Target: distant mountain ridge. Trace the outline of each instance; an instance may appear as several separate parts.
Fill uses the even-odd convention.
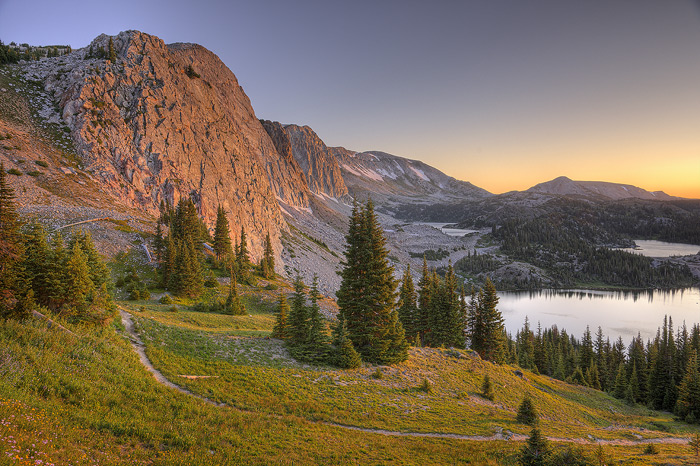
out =
[[[610,200],[619,200],[633,198],[637,199],[666,201],[671,200],[677,200],[682,198],[671,196],[662,191],[651,192],[632,185],[598,181],[575,181],[565,176],[561,176],[550,181],[540,183],[526,190],[525,192],[550,194],[567,196],[600,197]]]

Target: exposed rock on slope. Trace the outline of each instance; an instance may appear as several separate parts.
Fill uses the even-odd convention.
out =
[[[284,126],[284,130],[290,141],[293,155],[306,177],[309,188],[314,193],[338,199],[348,196],[348,190],[346,186],[337,160],[325,144],[308,125],[301,127],[293,124]]]
[[[235,235],[242,224],[249,233],[253,257],[262,253],[261,241],[269,230],[279,258],[281,253],[280,231],[286,228],[273,192],[289,203],[303,205],[309,201],[288,171],[288,164],[281,163],[275,147],[255,115],[250,102],[231,71],[211,52],[200,46],[191,44],[165,44],[161,39],[136,31],[126,31],[112,38],[118,56],[115,64],[107,60],[85,59],[90,49],[107,48],[109,36],[101,35],[87,48],[66,56],[30,65],[30,73],[41,79],[60,101],[64,120],[70,127],[77,147],[86,164],[86,168],[100,179],[105,190],[128,205],[156,214],[161,199],[175,203],[183,196],[194,197],[206,222],[212,226],[219,203],[227,211]]]

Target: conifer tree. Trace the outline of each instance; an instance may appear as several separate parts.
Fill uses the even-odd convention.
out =
[[[538,428],[534,427],[531,431],[530,435],[519,455],[518,460],[518,464],[522,466],[544,466],[549,464],[549,459],[551,452],[547,440],[540,432]]]
[[[318,303],[320,296],[318,289],[318,278],[315,274],[309,292],[309,305],[307,310],[308,322],[308,333],[303,344],[304,360],[318,363],[328,361],[329,343],[326,333],[326,327],[323,320]]]
[[[116,52],[114,46],[113,40],[110,36],[108,44],[108,59],[113,63],[117,62],[116,61]]]
[[[231,259],[233,254],[232,253],[229,223],[225,212],[222,206],[217,207],[217,214],[215,226],[213,250],[216,256],[217,261],[221,263]]]
[[[237,281],[232,267],[231,269],[229,291],[225,305],[226,313],[233,315],[245,315],[246,311],[238,293]]]
[[[627,388],[627,380],[625,368],[624,363],[620,363],[617,373],[615,381],[613,396],[619,399],[623,399],[625,395]]]
[[[51,250],[47,241],[46,233],[43,227],[37,223],[32,223],[28,228],[25,234],[25,244],[24,267],[29,288],[35,290],[40,290],[40,293],[34,293],[36,301],[48,307],[46,292],[50,288],[49,277],[51,254]]]
[[[236,253],[236,260],[238,272],[238,279],[243,283],[247,283],[250,279],[250,271],[251,263],[247,243],[247,237],[244,226],[241,227],[240,241]]]
[[[289,316],[290,338],[290,342],[294,345],[301,345],[306,342],[309,332],[309,321],[306,303],[307,295],[306,297],[305,286],[300,276],[298,274],[294,282],[294,292],[291,303],[291,311]]]
[[[687,365],[686,372],[680,384],[678,391],[679,395],[676,403],[675,412],[679,417],[687,422],[700,423],[700,370],[698,366],[698,354],[693,352]]]
[[[538,416],[529,392],[526,392],[520,405],[519,405],[516,417],[517,422],[528,425],[533,426],[538,423]]]
[[[8,185],[4,164],[0,162],[0,315],[10,312],[17,303],[22,293],[21,272],[24,250],[21,226],[14,202],[14,190]]]
[[[427,263],[426,257],[423,255],[423,262],[421,278],[418,283],[419,290],[418,299],[418,316],[416,320],[416,329],[420,336],[421,340],[426,344],[425,336],[429,331],[431,294],[432,288],[432,282]]]
[[[487,278],[483,289],[479,294],[478,310],[482,325],[482,333],[479,339],[481,347],[478,349],[474,348],[485,360],[492,361],[500,364],[505,362],[506,341],[502,314],[497,309],[498,298],[496,289],[491,280]]]
[[[46,304],[49,308],[56,310],[60,309],[68,299],[68,295],[65,271],[67,257],[63,242],[63,238],[59,231],[54,234],[51,243],[51,252],[50,259],[47,263],[47,288],[44,295]]]
[[[489,400],[493,401],[495,395],[492,383],[488,374],[485,374],[482,384],[481,389],[481,396]]]
[[[265,245],[263,257],[261,260],[261,265],[262,273],[264,278],[269,279],[273,278],[275,274],[274,251],[272,245],[270,237],[269,232],[267,232],[265,240]]]
[[[361,357],[354,347],[348,335],[347,328],[345,321],[341,319],[338,323],[335,332],[334,344],[335,352],[334,362],[336,366],[345,369],[353,369],[361,367],[362,363]]]
[[[417,333],[417,326],[415,322],[418,318],[417,299],[409,264],[406,269],[403,276],[399,295],[398,308],[399,319],[404,328],[406,335],[414,338]]]
[[[395,294],[396,284],[393,277],[393,269],[389,264],[385,238],[377,219],[372,201],[368,200],[361,212],[355,201],[347,238],[346,259],[341,273],[342,281],[337,295],[340,309],[347,326],[350,338],[363,359],[369,362],[384,364],[391,364],[405,360],[408,356],[408,346],[405,340],[405,334],[395,310]]]
[[[65,291],[68,298],[66,305],[72,308],[70,312],[75,315],[82,316],[86,308],[87,297],[94,291],[94,285],[90,277],[90,272],[86,257],[79,245],[75,243],[67,260],[64,272],[65,280]]]
[[[289,322],[288,321],[290,312],[290,308],[285,294],[281,294],[278,302],[276,322],[271,336],[274,338],[285,339],[289,338],[290,334]]]
[[[601,386],[597,364],[594,362],[586,371],[586,381],[588,386],[597,390],[601,390]]]

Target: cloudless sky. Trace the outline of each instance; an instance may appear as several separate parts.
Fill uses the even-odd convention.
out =
[[[84,47],[99,33],[114,34],[132,28],[159,36],[166,42],[196,42],[212,50],[231,68],[251,100],[258,117],[311,126],[328,145],[341,145],[353,150],[379,150],[424,161],[454,176],[496,193],[529,187],[564,174],[573,179],[627,183],[680,196],[700,198],[700,2],[688,0],[437,0],[305,1],[127,0],[108,2],[73,0],[0,0],[0,40],[37,45],[68,44],[75,48]]]

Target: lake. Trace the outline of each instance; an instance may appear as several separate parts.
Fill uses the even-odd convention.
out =
[[[532,330],[536,331],[538,320],[544,329],[556,324],[559,329],[566,329],[568,333],[580,339],[588,324],[595,335],[598,325],[602,327],[604,334],[614,341],[621,335],[626,345],[639,331],[645,340],[655,336],[657,328],[662,326],[664,315],[672,316],[675,330],[685,321],[689,328],[695,323],[700,323],[700,288],[687,288],[673,291],[654,290],[635,292],[579,290],[546,290],[530,292],[499,292],[499,300],[498,309],[503,313],[506,329],[514,338],[517,331],[522,328],[526,316],[528,316]]]
[[[638,248],[623,248],[622,250],[650,257],[665,257],[691,255],[697,254],[700,250],[700,246],[696,245],[680,243],[673,243],[651,240],[634,240]]]
[[[461,237],[467,234],[477,232],[478,230],[465,229],[449,228],[444,228],[448,225],[452,225],[448,223],[422,222],[418,222],[417,224],[430,226],[439,230],[440,230],[448,236]]]

